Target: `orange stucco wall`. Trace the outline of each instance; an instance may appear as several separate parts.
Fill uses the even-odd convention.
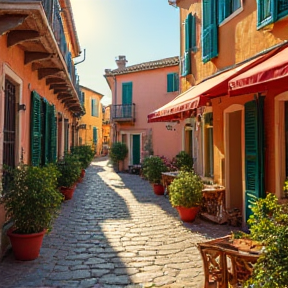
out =
[[[4,65],[10,68],[22,81],[22,91],[19,92],[22,96],[21,103],[26,105],[26,111],[20,111],[19,114],[21,118],[20,124],[21,134],[20,146],[23,148],[23,161],[28,164],[30,157],[30,118],[31,92],[34,90],[41,96],[47,99],[47,101],[54,104],[57,111],[63,113],[64,118],[69,119],[69,123],[72,123],[73,119],[71,113],[69,113],[62,103],[57,98],[53,93],[53,90],[49,90],[49,86],[46,85],[46,79],[38,80],[38,71],[32,71],[32,65],[30,64],[24,65],[24,51],[17,47],[17,46],[7,49],[7,38],[5,35],[0,37],[0,49],[1,53],[0,58],[0,81],[2,89],[1,90],[1,103],[4,103],[4,90],[5,80],[3,75]],[[72,134],[70,131],[70,146],[72,143]],[[3,127],[3,122],[2,116],[0,121]],[[3,113],[4,109],[2,106],[1,113]],[[16,98],[18,104],[20,100]]]
[[[79,132],[79,137],[81,137],[81,140],[82,144],[93,145],[93,127],[96,127],[98,131],[98,140],[97,144],[95,148],[96,150],[96,154],[99,155],[102,149],[102,106],[100,102],[101,98],[102,100],[103,95],[85,87],[81,86],[81,91],[84,92],[85,96],[84,105],[86,113],[79,121],[79,125],[84,124],[86,124],[86,129],[80,129]],[[92,99],[96,99],[98,104],[98,116],[92,116],[92,107],[91,105]]]
[[[185,7],[180,10],[180,23],[183,23],[189,13],[196,14],[196,34],[197,52],[191,54],[191,60],[192,74],[182,78],[182,91],[186,90],[193,85],[197,84],[207,77],[224,68],[238,63],[250,58],[255,55],[267,49],[288,39],[288,18],[275,22],[270,30],[261,29],[257,31],[257,18],[256,1],[243,1],[243,11],[225,23],[220,25],[218,31],[218,56],[205,64],[202,61],[201,39],[202,13],[202,1],[197,0],[181,1],[180,7]],[[181,25],[181,54],[183,56],[185,39],[185,26]]]
[[[117,130],[121,133],[128,132],[137,134],[141,133],[144,138],[152,132],[152,139],[154,155],[164,156],[171,159],[179,152],[182,150],[182,146],[181,141],[183,132],[182,125],[178,124],[173,127],[172,131],[168,131],[166,128],[166,123],[147,123],[147,115],[173,99],[179,94],[179,91],[167,93],[167,73],[178,73],[178,66],[173,66],[171,67],[159,68],[152,70],[136,72],[117,76],[116,80],[117,84],[117,89],[115,89],[115,82],[111,79],[112,103],[115,104],[122,104],[122,83],[128,82],[132,82],[132,102],[135,103],[135,108],[136,120],[133,126],[129,125],[117,124]],[[145,155],[141,154],[142,160]],[[127,166],[130,163],[126,163]]]

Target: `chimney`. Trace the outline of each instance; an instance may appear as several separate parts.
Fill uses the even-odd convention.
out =
[[[116,63],[118,67],[118,69],[124,69],[126,66],[126,62],[129,62],[126,60],[126,56],[123,55],[119,55],[117,59],[116,57]]]

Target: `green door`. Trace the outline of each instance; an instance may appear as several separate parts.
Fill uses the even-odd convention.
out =
[[[140,163],[140,135],[133,135],[132,143],[133,147],[132,149],[133,151],[133,165],[141,164]]]
[[[258,97],[258,99],[246,103],[245,106],[245,169],[246,187],[245,196],[246,218],[246,222],[251,214],[252,214],[251,207],[256,200],[261,197],[262,199],[265,195],[264,184],[264,134],[263,111],[264,97]]]
[[[123,107],[122,114],[123,118],[131,118],[132,116],[132,82],[127,82],[129,83],[122,83],[122,103]]]

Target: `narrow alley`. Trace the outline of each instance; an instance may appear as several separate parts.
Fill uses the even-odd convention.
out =
[[[197,247],[197,243],[229,234],[231,227],[224,225],[217,225],[198,219],[193,223],[185,224],[179,219],[177,211],[171,206],[167,197],[155,195],[149,182],[136,175],[122,173],[116,174],[106,158],[99,159],[93,161],[87,171],[83,182],[78,185],[72,200],[63,203],[61,213],[57,219],[50,234],[45,236],[39,259],[32,261],[23,262],[15,260],[12,251],[5,256],[0,265],[1,288],[32,287],[57,287],[62,288],[67,287],[121,288],[164,287],[179,288],[200,287],[204,277],[201,257]]]

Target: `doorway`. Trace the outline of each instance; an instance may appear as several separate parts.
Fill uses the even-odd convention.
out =
[[[239,105],[234,105],[225,111],[224,125],[225,149],[225,175],[226,201],[226,209],[238,208],[243,216],[244,212],[243,175],[243,157],[244,153],[243,148],[243,123],[243,106]]]

